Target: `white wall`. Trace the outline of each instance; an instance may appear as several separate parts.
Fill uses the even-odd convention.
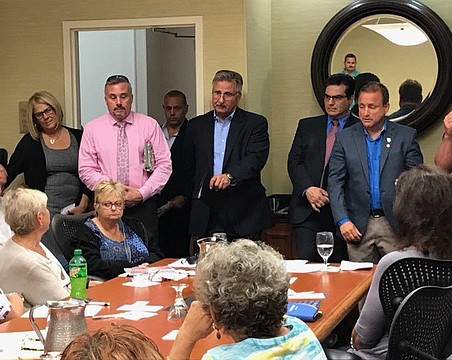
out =
[[[137,73],[142,73],[142,70],[137,70],[136,56],[136,52],[135,48],[145,48],[145,44],[136,45],[140,38],[134,34],[134,30],[110,30],[106,31],[79,31],[79,58],[81,122],[82,125],[106,112],[103,90],[106,78],[111,75],[118,74],[126,75],[129,79],[132,85],[134,94],[136,94],[137,82]],[[146,102],[146,94],[137,94],[139,101],[135,100],[132,109],[137,110],[137,103],[140,103],[140,108],[145,107],[140,111],[146,113],[147,103],[143,104],[143,98]],[[141,86],[139,91],[146,91],[146,87]],[[145,62],[141,62],[141,66],[146,66]],[[144,37],[141,37],[141,41],[144,41]]]

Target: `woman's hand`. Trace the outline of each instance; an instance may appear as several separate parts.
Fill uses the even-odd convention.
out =
[[[208,310],[198,301],[193,301],[186,317],[181,327],[178,332],[177,336],[170,353],[168,359],[174,360],[177,359],[189,359],[192,350],[197,341],[209,335],[213,330],[212,325],[213,321]]]

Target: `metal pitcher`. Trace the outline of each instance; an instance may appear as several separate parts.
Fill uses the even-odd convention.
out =
[[[71,299],[66,301],[48,301],[43,304],[49,308],[47,319],[47,334],[45,339],[36,323],[33,314],[37,306],[33,307],[29,313],[29,318],[33,328],[44,346],[44,355],[51,353],[61,353],[69,343],[79,334],[87,330],[87,326],[84,313],[85,311],[86,302],[82,300]]]
[[[198,239],[197,242],[199,249],[198,261],[202,260],[202,259],[209,250],[215,247],[220,246],[225,244],[226,242],[222,240],[220,240],[215,236],[216,237],[212,236],[213,237],[209,237]]]

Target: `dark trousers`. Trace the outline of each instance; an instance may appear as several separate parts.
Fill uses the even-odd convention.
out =
[[[188,229],[189,227],[190,204],[185,204],[182,208],[178,209],[174,208],[169,210],[158,219],[159,237],[159,246],[166,257],[177,258],[187,257],[189,255],[190,237]]]
[[[296,237],[296,242],[297,258],[315,262],[323,262],[323,260],[317,252],[316,241],[316,236],[317,232],[326,231],[332,232],[334,236],[334,249],[333,253],[328,260],[330,262],[339,262],[343,260],[348,260],[347,246],[344,240],[336,235],[336,227],[333,220],[330,207],[327,205],[321,209],[320,213],[313,212],[304,223],[293,226]]]
[[[152,197],[145,201],[135,206],[125,208],[124,213],[125,215],[133,217],[141,221],[146,228],[151,234],[153,239],[153,243],[157,246],[159,245],[158,226],[157,210],[157,206],[154,198]]]

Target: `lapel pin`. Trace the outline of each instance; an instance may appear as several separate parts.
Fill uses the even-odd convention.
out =
[[[391,138],[388,137],[386,140],[388,144],[389,143],[391,142]]]

